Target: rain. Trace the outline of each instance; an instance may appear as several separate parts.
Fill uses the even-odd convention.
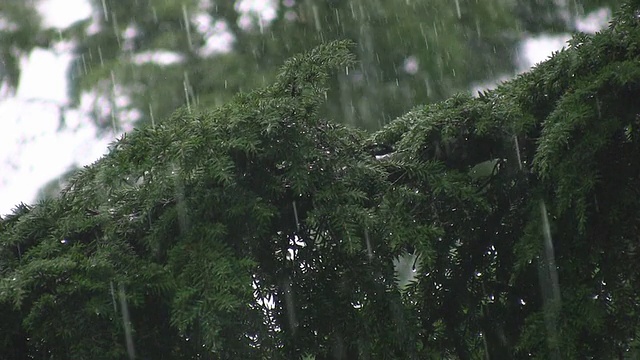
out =
[[[63,22],[62,0],[0,6],[0,40],[0,69],[0,112],[7,115],[7,130],[0,131],[3,166],[0,181],[0,303],[7,326],[0,326],[0,353],[7,358],[224,358],[369,359],[636,358],[640,352],[636,314],[640,307],[637,232],[638,112],[638,11],[632,1],[528,2],[333,0],[139,1],[75,0]],[[45,92],[54,70],[65,74],[55,98]],[[51,59],[32,66],[45,52],[63,64],[54,69]]]

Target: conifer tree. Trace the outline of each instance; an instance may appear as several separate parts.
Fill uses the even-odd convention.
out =
[[[332,42],[288,60],[272,85],[236,97],[226,105],[210,110],[180,109],[164,122],[143,126],[115,142],[107,155],[75,175],[60,197],[18,207],[0,222],[0,351],[7,359],[40,358],[275,359],[309,358],[322,359],[536,358],[540,359],[631,358],[638,355],[640,267],[638,260],[640,149],[640,1],[632,0],[622,7],[607,30],[594,36],[576,35],[565,49],[524,75],[476,97],[461,94],[437,104],[418,107],[372,135],[334,123],[321,115],[330,73],[354,65],[348,42]]]

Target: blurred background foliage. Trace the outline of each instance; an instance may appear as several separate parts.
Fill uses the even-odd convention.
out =
[[[8,0],[0,3],[0,80],[5,91],[15,89],[19,80],[20,58],[35,48],[54,48],[61,43],[73,45],[74,60],[69,70],[69,108],[78,107],[82,101],[89,103],[89,118],[104,131],[121,132],[123,122],[142,123],[164,119],[179,106],[216,106],[227,102],[233,94],[255,88],[270,82],[285,59],[329,40],[348,39],[355,41],[359,66],[356,70],[334,76],[325,109],[326,116],[335,121],[370,130],[376,130],[416,105],[437,102],[480,83],[485,83],[513,75],[520,61],[520,45],[523,38],[541,33],[553,35],[576,31],[575,19],[603,7],[615,8],[620,0],[555,1],[551,0],[520,1],[506,0],[459,0],[446,2],[431,0],[384,1],[380,0],[269,0],[262,1],[236,0],[89,0],[93,9],[92,16],[63,29],[45,28],[37,8],[39,1]]]

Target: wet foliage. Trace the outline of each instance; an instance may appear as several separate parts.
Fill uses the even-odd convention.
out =
[[[513,74],[520,56],[519,41],[532,34],[561,34],[575,31],[575,19],[603,7],[617,7],[622,0],[588,0],[565,2],[542,0],[524,2],[497,0],[460,0],[445,2],[434,0],[385,1],[379,0],[318,1],[302,0],[266,0],[253,2],[271,5],[271,11],[248,10],[249,0],[136,0],[130,1],[90,0],[91,16],[61,29],[45,27],[35,8],[37,1],[7,1],[0,5],[0,71],[0,84],[16,88],[20,72],[20,58],[36,48],[73,53],[73,62],[68,72],[70,101],[61,105],[61,127],[65,127],[65,110],[78,108],[102,130],[118,133],[130,123],[144,124],[165,119],[177,108],[186,104],[210,107],[224,104],[239,91],[246,91],[269,84],[274,80],[280,66],[287,58],[329,41],[348,39],[355,43],[353,50],[360,62],[348,72],[331,73],[328,100],[320,109],[323,114],[337,122],[373,131],[417,105],[441,101],[473,85]]]
[[[618,13],[608,29],[594,36],[576,35],[568,48],[525,74],[475,98],[461,94],[440,103],[417,107],[372,135],[328,121],[320,110],[327,97],[332,72],[355,66],[351,42],[332,42],[288,59],[270,86],[237,96],[223,106],[208,110],[182,108],[165,121],[144,125],[113,143],[110,153],[74,176],[59,198],[19,206],[0,223],[0,351],[7,359],[50,358],[258,359],[378,359],[631,358],[638,354],[640,268],[638,258],[640,151],[640,4],[633,0]],[[416,271],[414,277],[399,273],[399,265]]]

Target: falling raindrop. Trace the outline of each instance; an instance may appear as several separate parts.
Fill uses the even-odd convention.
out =
[[[102,47],[98,46],[98,52],[100,61],[100,65],[103,66],[104,66],[104,62],[101,48]]]
[[[115,297],[115,292],[114,288],[113,281],[110,281],[110,291],[112,299],[113,309],[114,309],[114,313],[117,313],[117,307]]]
[[[322,28],[318,11],[318,8],[316,4],[312,5],[312,10],[314,18],[315,26],[317,32],[319,32],[323,29]]]
[[[81,57],[82,60],[83,68],[85,76],[86,76],[88,72],[87,70],[87,66],[85,56],[83,53]]]
[[[553,243],[552,242],[550,227],[545,203],[542,200],[541,205],[541,210],[543,222],[543,230],[545,242],[545,254],[551,278],[552,284],[551,282],[552,287],[554,300],[559,300],[560,298],[559,284],[557,270],[555,263]]]
[[[459,0],[455,0],[455,3],[457,15],[458,19],[461,19],[461,11],[460,7]]]
[[[193,50],[193,45],[191,35],[190,24],[186,6],[183,2],[182,6],[183,18],[185,24],[185,28],[187,36],[188,45],[190,50]]]
[[[189,89],[190,87],[188,75],[186,71],[184,71],[184,79],[183,84],[185,96],[187,107],[188,112],[191,113],[191,108],[189,94]]]
[[[547,340],[552,359],[560,359],[558,344],[559,338],[557,328],[557,321],[561,305],[558,276],[555,262],[553,245],[551,235],[550,227],[545,203],[541,200],[540,205],[541,212],[544,242],[544,252],[542,258],[542,262],[539,267],[539,272],[540,284],[543,295],[544,311],[544,318],[548,335]]]
[[[185,198],[185,189],[184,184],[179,176],[180,172],[180,167],[174,161],[171,165],[171,174],[173,178],[174,182],[175,196],[177,204],[178,218],[178,224],[181,232],[185,232],[190,226],[189,219],[187,215],[188,211],[187,210]]]
[[[113,70],[110,71],[112,85],[111,112],[111,117],[112,129],[115,134],[117,129],[116,124],[115,114],[116,110],[116,87],[115,76]]]
[[[105,20],[105,21],[109,21],[107,8],[106,4],[106,1],[104,0],[102,0],[102,4],[103,12]]]
[[[130,360],[135,358],[135,351],[132,336],[132,329],[128,307],[126,300],[126,296],[124,286],[121,284],[119,284],[119,297],[122,315],[123,324],[125,332],[125,336],[127,351]]]
[[[373,255],[372,248],[369,235],[368,230],[366,227],[364,232],[367,248],[367,253],[370,261],[371,259],[372,261]]]
[[[298,231],[300,230],[299,219],[298,215],[297,206],[295,200],[293,202],[294,218],[295,216],[296,227]]]
[[[155,128],[155,121],[152,106],[149,102],[149,112],[152,125],[153,128]]]
[[[523,165],[521,157],[521,155],[519,147],[519,143],[517,135],[514,135],[514,139],[516,152],[519,166],[519,167],[521,171],[523,169]]]
[[[293,300],[293,294],[291,286],[289,281],[285,281],[283,285],[284,289],[285,301],[287,309],[288,318],[290,327],[294,333],[298,325],[297,323],[294,305]]]
[[[112,17],[112,21],[113,29],[116,39],[117,42],[119,47],[122,48],[122,46],[120,38],[120,33],[118,27],[117,19],[115,15],[115,12],[112,12],[111,17]]]

